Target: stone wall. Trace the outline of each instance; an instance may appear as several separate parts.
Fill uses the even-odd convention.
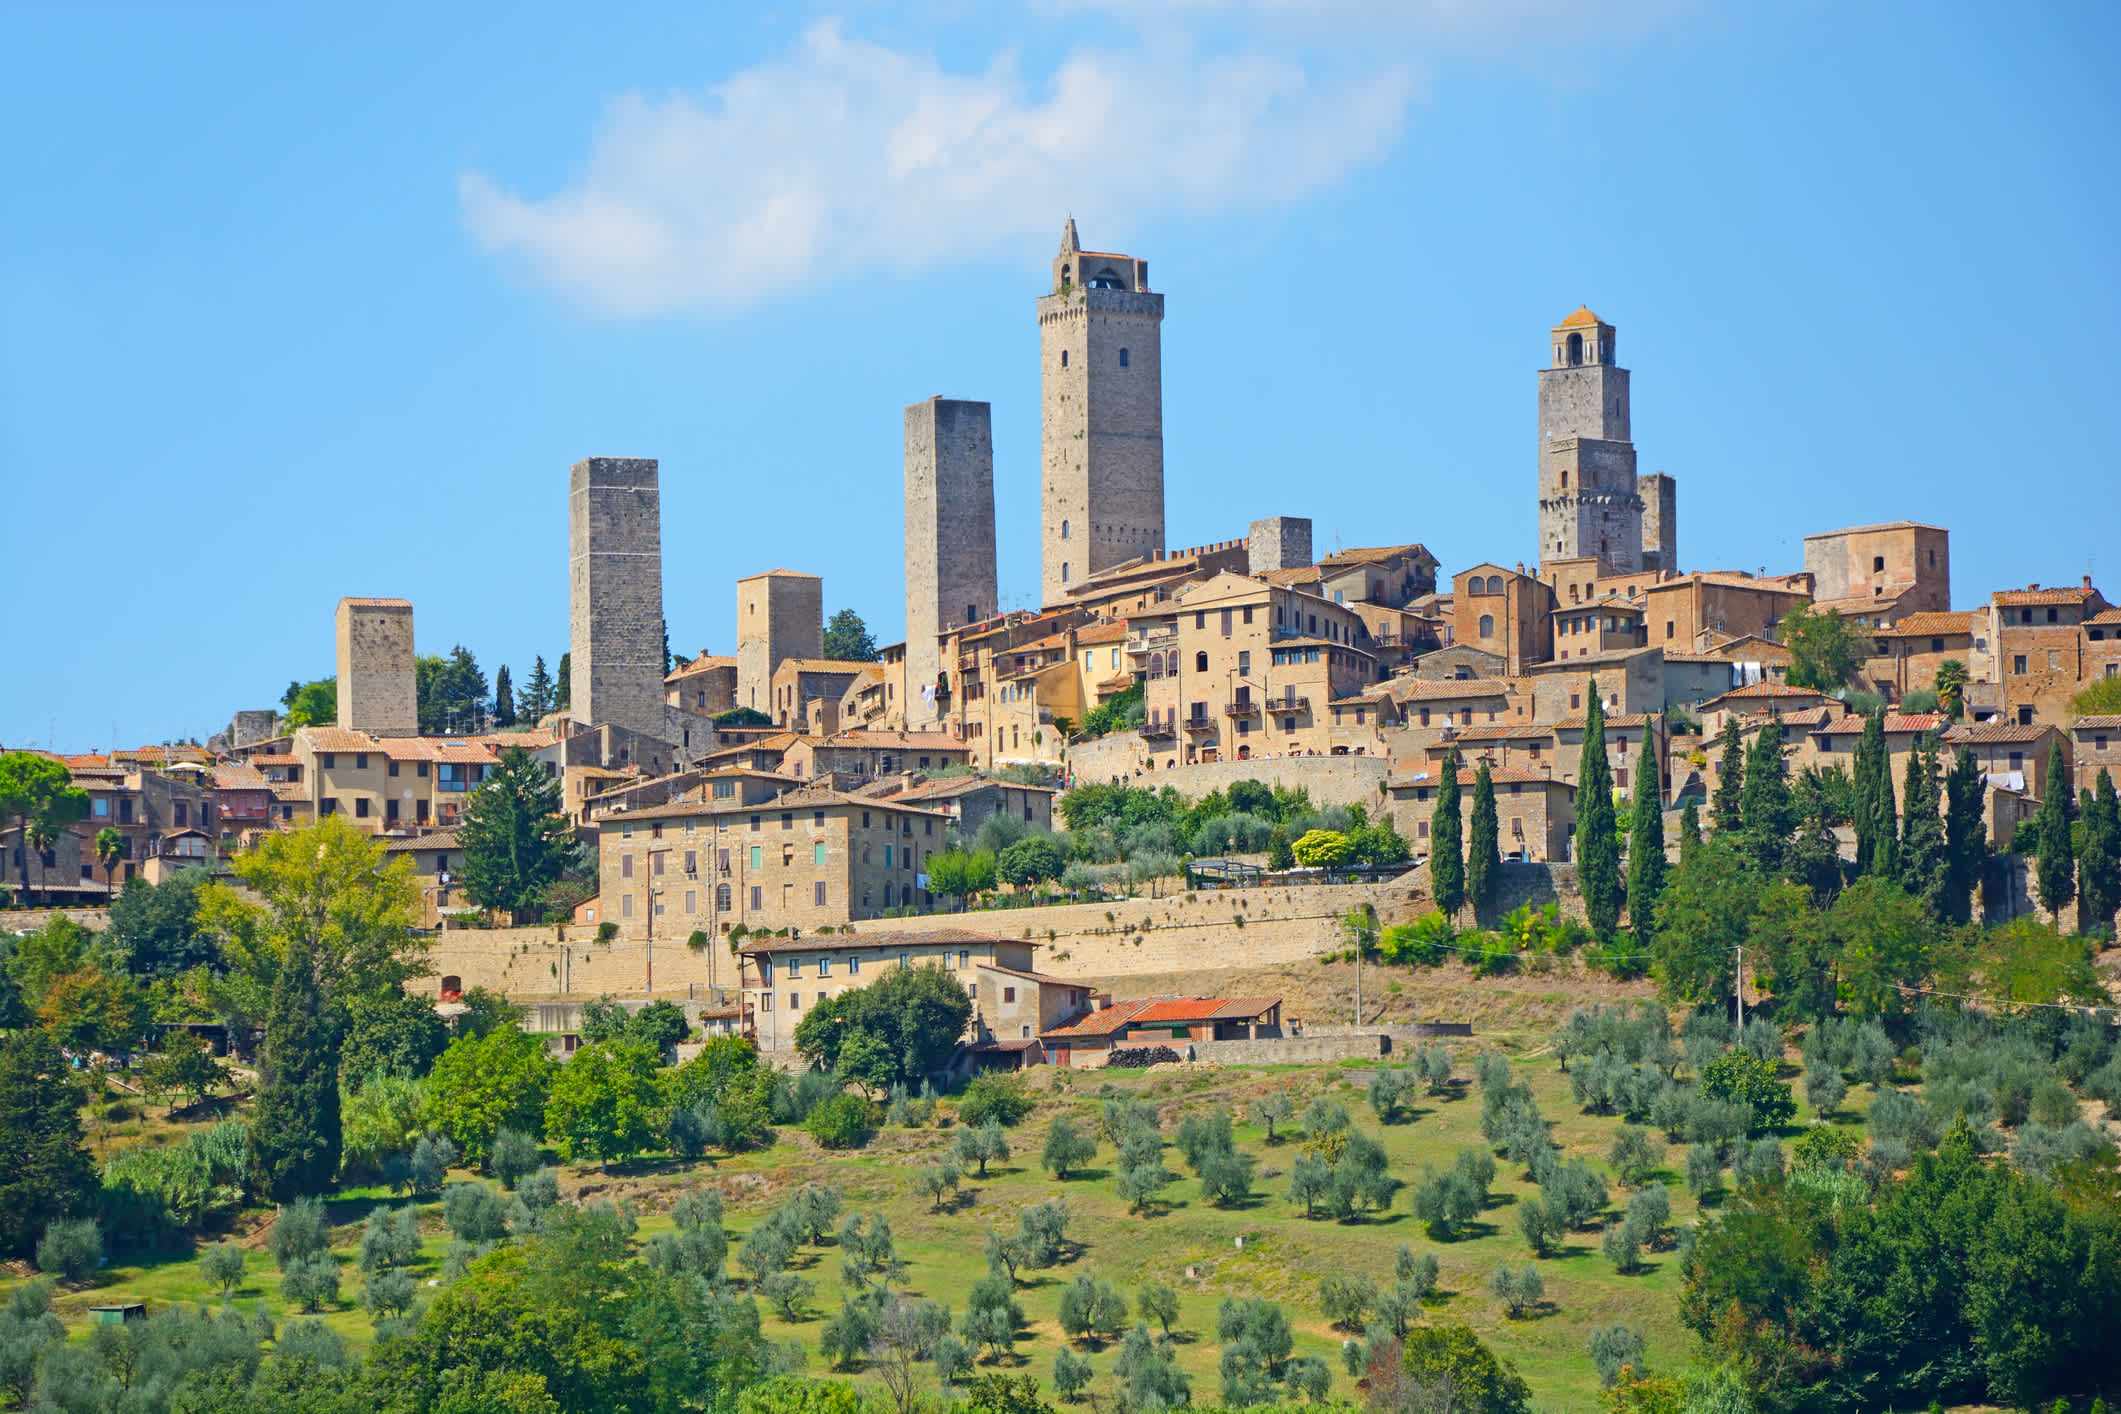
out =
[[[663,602],[660,563],[659,467],[655,459],[592,457],[571,466],[569,496],[571,708],[574,719],[587,724],[614,724],[660,740],[668,729],[663,688]]]
[[[337,725],[379,736],[413,735],[418,732],[413,606],[404,599],[343,598],[336,607],[335,626],[337,669]]]
[[[944,631],[983,619],[998,610],[991,412],[989,403],[935,398],[906,407],[904,459],[907,646],[902,690],[908,726],[915,729],[936,725],[942,715],[925,704],[920,693],[947,669],[955,677],[955,662],[944,663],[939,638]]]
[[[0,910],[0,932],[13,933],[41,930],[54,916],[62,916],[85,927],[99,931],[109,926],[110,914],[108,908],[56,907],[30,907]],[[10,884],[18,884],[19,880],[10,880]]]
[[[1100,783],[1120,774],[1131,784],[1148,788],[1173,787],[1191,801],[1246,779],[1270,785],[1307,789],[1315,806],[1361,804],[1374,815],[1385,800],[1379,788],[1389,772],[1389,762],[1384,756],[1257,757],[1251,759],[1203,763],[1137,773],[1135,734],[1125,733],[1070,748],[1070,764],[1079,780]]]
[[[1355,1034],[1252,1040],[1196,1041],[1177,1048],[1187,1060],[1230,1065],[1254,1065],[1329,1062],[1354,1058],[1384,1057],[1391,1051],[1390,1038],[1376,1032]]]

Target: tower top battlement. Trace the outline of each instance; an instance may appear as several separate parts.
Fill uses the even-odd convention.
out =
[[[1065,225],[1059,250],[1052,263],[1052,294],[1064,294],[1076,289],[1148,293],[1147,262],[1125,254],[1081,250],[1074,221],[1070,216]]]

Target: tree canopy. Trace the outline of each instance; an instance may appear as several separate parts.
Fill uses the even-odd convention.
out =
[[[795,1046],[821,1067],[880,1093],[896,1083],[917,1086],[923,1078],[940,1069],[963,1034],[972,1012],[964,984],[936,965],[893,969],[864,987],[847,990],[809,1009],[795,1031]]]
[[[1865,654],[1855,626],[1832,609],[1820,610],[1808,602],[1799,602],[1786,613],[1780,624],[1780,640],[1792,655],[1787,680],[1790,685],[1829,693],[1838,691],[1851,679]]]
[[[877,660],[877,646],[873,636],[859,614],[853,610],[843,608],[832,615],[825,625],[822,643],[823,656],[827,659],[843,661],[872,662]]]
[[[580,850],[572,828],[564,815],[560,782],[522,747],[508,747],[467,801],[456,834],[463,853],[463,876],[468,895],[480,906],[517,912],[541,904],[548,889],[579,861]]]

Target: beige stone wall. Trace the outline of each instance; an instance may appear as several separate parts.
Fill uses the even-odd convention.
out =
[[[737,705],[770,714],[772,678],[780,663],[789,658],[822,658],[822,580],[818,576],[777,569],[737,581]]]
[[[655,459],[591,457],[571,466],[569,510],[570,582],[571,711],[576,720],[591,724],[612,724],[659,739],[666,731],[658,464]]]
[[[905,408],[906,656],[903,673],[906,717],[917,729],[940,723],[943,713],[925,706],[920,689],[935,682],[945,668],[940,637],[949,628],[985,619],[998,611],[991,412],[989,403],[936,398]]]
[[[1038,301],[1042,359],[1042,604],[1064,604],[1068,590],[1102,569],[1164,548],[1164,518],[1160,348],[1163,295],[1142,290],[1093,290],[1077,285],[1059,289]]]
[[[412,604],[399,599],[342,599],[337,606],[335,625],[337,665],[337,725],[384,736],[417,734],[418,729]]]

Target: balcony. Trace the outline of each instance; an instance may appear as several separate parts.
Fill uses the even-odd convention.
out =
[[[1169,739],[1176,736],[1175,722],[1171,719],[1152,719],[1144,722],[1140,729],[1140,734],[1146,739]]]
[[[1152,631],[1130,639],[1127,644],[1128,654],[1142,655],[1155,651],[1169,651],[1177,646],[1178,634],[1175,628]]]
[[[1226,714],[1234,718],[1248,718],[1257,716],[1261,705],[1246,698],[1226,703],[1223,709]]]
[[[1215,730],[1215,723],[1212,719],[1204,715],[1194,715],[1183,720],[1183,729],[1188,732],[1207,732]]]
[[[1274,715],[1297,714],[1308,714],[1311,709],[1310,699],[1306,696],[1287,695],[1279,698],[1267,698],[1263,704],[1266,711]]]

